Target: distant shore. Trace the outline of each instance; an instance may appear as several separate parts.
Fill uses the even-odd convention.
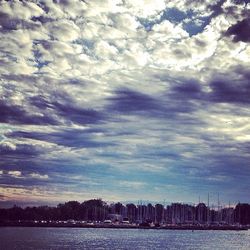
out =
[[[4,222],[0,222],[0,227],[47,227],[70,228],[105,228],[110,229],[108,228],[115,229],[153,229],[157,230],[161,229],[166,230],[232,230],[236,231],[243,230],[248,230],[249,228],[248,226],[236,225],[172,225],[154,226],[150,226],[130,224],[102,224],[104,223],[96,224],[73,223],[63,222],[50,222],[42,221],[44,222],[32,221],[6,221]]]

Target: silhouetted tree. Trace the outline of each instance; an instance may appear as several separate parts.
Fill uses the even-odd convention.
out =
[[[234,211],[235,217],[235,221],[238,222],[238,223],[243,225],[250,224],[250,205],[245,203],[240,203],[238,204],[237,204]]]

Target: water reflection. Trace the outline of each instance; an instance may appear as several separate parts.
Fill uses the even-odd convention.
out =
[[[163,230],[124,229],[111,229],[77,228],[31,228],[3,227],[1,229],[0,240],[1,244],[0,249],[8,250],[17,249],[25,250],[32,249],[130,249],[185,249],[183,250],[192,249],[229,249],[246,250],[250,249],[250,231],[194,231],[194,232],[185,230],[181,231]]]

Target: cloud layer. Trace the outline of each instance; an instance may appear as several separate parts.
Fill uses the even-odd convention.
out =
[[[249,110],[250,98],[250,42],[249,25],[250,5],[248,1],[225,0],[221,1],[170,1],[118,1],[76,1],[1,1],[0,6],[0,155],[0,191],[4,201],[58,202],[70,199],[82,200],[94,197],[102,197],[107,200],[134,200],[138,199],[180,201],[195,201],[199,195],[205,197],[207,193],[220,192],[226,201],[249,201],[246,192],[249,188],[250,166],[250,114]]]

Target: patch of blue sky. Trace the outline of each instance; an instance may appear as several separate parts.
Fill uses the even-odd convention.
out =
[[[188,32],[190,36],[192,36],[202,32],[209,23],[211,18],[210,16],[203,17],[199,17],[198,14],[191,10],[189,10],[186,12],[181,11],[176,8],[169,8],[171,9],[166,9],[161,16],[160,21],[161,22],[164,20],[168,20],[173,23],[177,24],[179,23],[183,23],[183,29],[187,32]]]
[[[159,24],[165,20],[167,20],[175,24],[183,23],[183,29],[188,32],[190,36],[196,35],[197,34],[203,31],[205,27],[209,24],[211,18],[209,17],[198,17],[198,14],[191,10],[189,10],[186,12],[181,11],[176,8],[166,8],[158,18],[151,20],[150,20],[143,18],[138,18],[138,20],[145,29],[146,31],[150,31],[155,24]]]
[[[183,29],[191,36],[195,35],[204,31],[205,27],[209,24],[210,20],[210,18],[208,17],[203,17],[201,18],[193,19],[187,22],[183,23]]]
[[[138,18],[138,20],[144,28],[146,31],[150,31],[155,24],[158,23],[156,20],[149,20],[145,18]]]
[[[45,66],[47,66],[50,62],[51,61],[45,60],[40,59],[42,58],[42,54],[38,51],[40,50],[33,50],[33,53],[35,58],[34,62],[35,60],[36,66],[39,70],[40,69]]]
[[[141,18],[138,19],[139,21],[147,31],[150,31],[155,24],[158,24],[164,21],[165,20],[167,20],[173,23],[177,23],[176,24],[181,22],[185,19],[190,18],[188,19],[192,18],[193,14],[193,12],[191,11],[185,12],[181,11],[176,8],[168,8],[164,10],[161,15],[157,16],[157,18],[152,20]]]
[[[183,21],[185,19],[190,19],[194,16],[194,12],[191,10],[189,10],[186,12],[181,11],[176,8],[167,8],[169,9],[164,10],[161,16],[160,21],[161,23],[164,20],[168,20],[174,23],[179,23]]]
[[[78,44],[83,46],[82,48],[83,52],[87,54],[87,55],[91,55],[92,54],[91,51],[93,50],[95,41],[87,39],[78,39],[76,40],[72,43]]]
[[[78,39],[74,41],[74,43],[83,45],[89,49],[93,49],[94,43],[94,41],[93,40],[85,39]]]

